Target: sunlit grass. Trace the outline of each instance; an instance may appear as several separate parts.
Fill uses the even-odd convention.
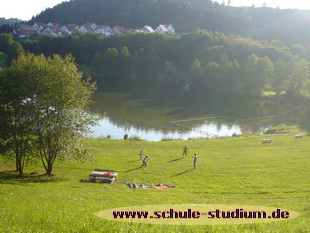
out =
[[[262,143],[263,136],[255,136],[219,139],[204,139],[184,141],[170,141],[152,142],[128,140],[112,140],[90,139],[86,140],[86,147],[96,160],[86,163],[69,162],[55,164],[54,176],[49,177],[42,175],[44,171],[39,164],[33,164],[26,167],[25,178],[18,178],[14,171],[14,163],[0,160],[0,221],[0,232],[305,232],[310,231],[307,224],[310,220],[309,191],[309,173],[310,137],[306,135],[301,139],[295,139],[293,132],[285,135],[267,135],[273,138],[272,143]],[[291,220],[271,223],[215,226],[173,226],[142,224],[124,223],[109,221],[98,218],[93,214],[105,209],[129,206],[168,204],[180,204],[178,203],[197,204],[223,204],[256,205],[294,210],[300,213],[300,217]],[[94,168],[111,169],[119,171],[119,182],[114,184],[105,184],[83,183],[79,180],[86,179]],[[173,190],[139,189],[128,189],[124,183],[131,181],[155,185],[159,183],[178,186]],[[139,153],[142,149],[150,157],[147,168],[140,168]],[[192,169],[192,157],[194,153],[198,153],[198,161],[196,170]],[[190,156],[182,159],[182,150],[185,145],[189,147]],[[34,171],[38,171],[39,175],[28,175]]]

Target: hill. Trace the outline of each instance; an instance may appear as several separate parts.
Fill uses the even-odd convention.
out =
[[[15,25],[13,24],[21,22],[21,20],[14,18],[7,19],[3,18],[0,18],[0,26],[5,25]]]
[[[310,46],[310,41],[306,39],[310,37],[310,11],[294,10],[283,10],[264,7],[244,7],[240,8],[221,5],[210,0],[137,0],[126,1],[128,0],[73,0],[58,5],[53,8],[47,9],[32,19],[29,23],[54,21],[64,24],[74,23],[81,24],[88,22],[93,22],[113,26],[117,25],[132,28],[141,27],[144,25],[149,25],[154,27],[160,24],[171,23],[175,27],[178,32],[188,32],[198,27],[210,31],[216,31],[228,34],[236,34],[262,40],[279,40],[289,45],[296,44],[301,44],[304,46]]]

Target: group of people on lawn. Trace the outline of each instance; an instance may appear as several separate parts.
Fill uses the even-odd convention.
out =
[[[141,151],[140,154],[140,160],[142,160],[143,164],[140,166],[143,167],[143,166],[146,167],[147,165],[147,160],[149,156],[147,154],[143,159],[143,151]],[[183,149],[183,157],[187,157],[188,153],[188,151],[189,151],[187,146],[186,145]],[[193,166],[195,170],[197,163],[197,158],[198,160],[197,154],[194,154]]]
[[[187,157],[188,153],[188,148],[186,145],[183,149],[183,157]],[[198,160],[197,154],[194,154],[193,166],[195,170],[196,167],[197,161],[197,158]]]

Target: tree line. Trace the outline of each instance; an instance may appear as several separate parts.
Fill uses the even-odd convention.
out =
[[[196,31],[178,36],[156,33],[129,33],[121,35],[105,36],[94,34],[79,34],[66,37],[44,37],[40,39],[27,39],[20,41],[25,50],[38,54],[42,53],[48,56],[55,54],[65,55],[70,54],[75,57],[80,68],[87,76],[91,76],[97,81],[99,89],[108,84],[119,86],[137,85],[168,88],[182,88],[187,87],[196,92],[211,94],[245,95],[259,96],[266,91],[273,91],[278,94],[285,93],[297,96],[309,96],[309,73],[310,49],[297,44],[288,47],[280,41],[258,41],[248,38],[231,35],[227,36],[218,32],[213,32],[197,29]]]

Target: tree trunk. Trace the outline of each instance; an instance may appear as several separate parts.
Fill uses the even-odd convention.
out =
[[[17,157],[15,158],[16,168],[16,172],[19,171],[19,167]]]
[[[22,177],[23,175],[23,168],[20,168],[18,172],[19,172],[19,176]]]
[[[23,168],[24,168],[22,163],[22,159],[20,155],[16,155],[16,169],[19,173],[19,176],[22,177],[23,175]]]
[[[47,175],[52,175],[52,173],[53,163],[51,161],[47,161],[47,165],[46,172]]]

